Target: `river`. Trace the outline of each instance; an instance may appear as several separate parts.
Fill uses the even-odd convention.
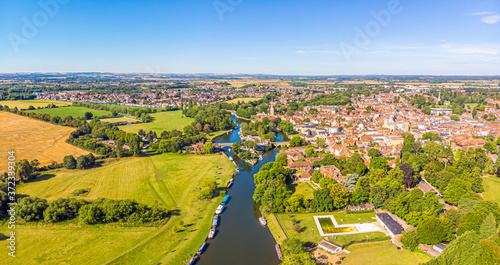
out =
[[[233,156],[235,162],[240,170],[232,186],[229,190],[227,194],[231,196],[223,213],[221,214],[219,226],[215,238],[207,240],[208,246],[206,250],[200,257],[197,265],[232,265],[236,264],[241,265],[252,265],[256,264],[263,265],[274,265],[279,263],[275,248],[276,242],[268,228],[260,225],[258,219],[261,215],[257,206],[254,202],[252,198],[255,187],[253,177],[265,163],[275,160],[275,157],[279,150],[273,150],[263,154],[263,160],[259,161],[254,167],[242,161],[232,153],[225,153],[229,156]],[[230,133],[214,139],[214,142],[224,143],[240,141],[238,133],[242,128],[234,116],[232,117],[234,122],[238,123],[238,128]],[[280,135],[276,140],[282,139]]]

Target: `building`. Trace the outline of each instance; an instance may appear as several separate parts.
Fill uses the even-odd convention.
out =
[[[376,215],[376,219],[381,223],[382,227],[386,229],[392,237],[394,237],[398,235],[401,235],[404,230],[402,226],[388,213],[377,213]]]
[[[366,202],[364,203],[353,203],[349,205],[348,206],[348,210],[351,211],[364,211],[373,210],[375,209],[374,205],[370,202]]]
[[[438,108],[431,108],[431,115],[441,115],[439,114],[448,115],[452,115],[453,111],[452,109]]]
[[[433,249],[440,253],[442,253],[442,252],[446,247],[447,246],[441,243],[438,244],[434,245],[433,244]]]
[[[335,244],[331,242],[324,240],[322,240],[318,245],[318,247],[332,254],[335,254],[343,250],[343,248],[342,247]]]
[[[326,166],[322,166],[320,167],[320,171],[323,175],[336,180],[337,182],[342,183],[345,181],[345,177],[341,174],[341,172],[338,168],[333,165],[330,165]]]
[[[309,169],[305,172],[301,174],[300,178],[303,180],[311,180],[312,176],[314,172],[314,170],[315,169],[311,168]]]
[[[290,159],[287,166],[292,169],[299,170],[308,170],[312,168],[313,168],[313,164],[309,162],[305,161],[294,162],[290,162]]]

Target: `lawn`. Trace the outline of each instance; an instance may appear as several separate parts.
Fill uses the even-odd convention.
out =
[[[5,106],[5,105],[10,107],[8,108],[12,108],[16,107],[19,109],[28,109],[30,105],[34,107],[34,108],[41,107],[45,107],[51,103],[57,106],[67,106],[71,105],[71,102],[54,101],[48,100],[19,100],[17,101],[0,101],[0,105]]]
[[[88,154],[89,152],[78,148],[65,142],[69,135],[75,129],[67,127],[59,126],[18,115],[5,112],[0,112],[0,123],[1,127],[0,134],[0,138],[3,142],[0,149],[0,161],[7,161],[8,151],[15,150],[16,161],[23,159],[27,159],[30,161],[36,159],[44,166],[49,164],[53,161],[59,162],[63,161],[64,156],[69,155],[79,156],[84,154]],[[7,162],[0,163],[0,173],[7,171]]]
[[[154,156],[124,159],[109,165],[84,171],[76,170],[57,170],[50,172],[53,176],[46,176],[45,180],[24,184],[18,188],[18,193],[44,197],[51,200],[61,197],[74,197],[71,192],[80,187],[90,187],[90,192],[84,199],[103,197],[118,199],[131,199],[152,205],[155,200],[163,202],[171,209],[179,210],[179,215],[173,215],[167,224],[161,227],[113,228],[106,226],[100,229],[73,227],[48,228],[36,236],[31,227],[23,226],[18,227],[19,233],[31,237],[27,243],[38,240],[29,254],[20,251],[16,260],[17,264],[29,264],[33,261],[51,261],[44,264],[186,264],[188,255],[195,253],[210,231],[212,215],[223,197],[218,197],[208,201],[197,199],[198,187],[204,179],[215,177],[220,184],[225,183],[231,178],[234,167],[226,156],[216,155],[206,155],[202,156],[192,155],[164,154]],[[186,226],[175,233],[175,227],[179,228],[182,221]],[[90,244],[86,249],[82,246]],[[66,260],[61,260],[63,256]]]
[[[94,227],[81,227],[77,228],[60,226],[38,226],[16,225],[16,258],[7,257],[1,259],[6,261],[9,258],[9,264],[17,264],[21,265],[28,264],[103,264],[108,260],[131,248],[159,229],[150,227],[118,227],[114,228],[110,227],[106,228]],[[7,234],[10,232],[7,228],[7,224],[0,228],[0,233]],[[1,241],[0,246],[1,244],[4,249],[7,241]],[[6,255],[5,250],[1,253]]]
[[[304,182],[299,183],[295,182],[291,184],[291,188],[294,192],[295,193],[300,193],[304,195],[306,199],[308,199],[312,200],[314,197],[313,193],[314,191],[313,187],[309,184]]]
[[[488,200],[492,200],[495,201],[500,204],[500,179],[496,178],[493,174],[492,176],[486,177],[483,178],[483,185],[485,190],[483,193],[484,199]]]
[[[137,133],[141,129],[148,133],[151,130],[160,133],[163,131],[171,131],[175,129],[182,131],[184,127],[191,124],[195,120],[192,118],[184,117],[181,110],[176,111],[169,111],[150,114],[154,121],[147,123],[141,123],[128,126],[126,125],[118,127],[125,132],[132,133]]]
[[[323,239],[320,235],[315,223],[313,216],[324,215],[334,215],[338,224],[351,224],[371,222],[376,222],[374,218],[375,212],[366,213],[346,214],[339,212],[323,212],[319,213],[293,213],[289,215],[282,213],[276,215],[278,219],[289,238],[296,238],[307,241],[318,243]],[[374,232],[370,233],[349,235],[340,235],[336,237],[340,244],[354,240],[359,240],[366,239],[365,234],[369,235],[370,238],[381,237],[385,235],[380,232]],[[294,218],[303,229],[301,232],[295,232],[293,221]],[[273,235],[278,233],[278,231],[274,231],[277,227],[270,226]]]
[[[432,257],[420,251],[411,252],[407,250],[399,250],[390,242],[379,242],[381,243],[367,244],[360,244],[347,247],[347,250],[352,253],[345,255],[345,260],[341,262],[343,265],[368,264],[375,265],[379,264],[390,265],[397,265],[402,264],[409,265],[418,264],[429,261]]]
[[[26,112],[45,113],[46,113],[52,116],[56,116],[56,115],[62,118],[69,116],[70,116],[74,117],[72,118],[83,117],[86,112],[90,112],[95,116],[93,117],[107,116],[111,116],[111,111],[96,110],[83,107],[76,107],[70,106],[68,107],[52,108],[48,109],[44,109],[32,110]]]
[[[238,102],[238,101],[242,103],[246,103],[259,100],[263,98],[247,97],[245,98],[236,98],[226,101],[226,103],[228,103],[237,104]]]

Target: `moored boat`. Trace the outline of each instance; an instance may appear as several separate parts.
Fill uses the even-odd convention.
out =
[[[229,182],[226,188],[228,189],[232,186],[233,182]]]
[[[223,200],[222,203],[222,205],[226,205],[228,201],[230,196],[228,195],[226,195]]]
[[[221,214],[224,208],[224,207],[221,203],[217,208],[215,213],[217,214]]]
[[[282,260],[282,256],[281,251],[279,244],[276,244],[275,246],[278,257],[280,261]]]
[[[197,256],[193,257],[187,264],[187,265],[191,265],[195,264],[198,258]]]
[[[213,239],[215,234],[216,230],[215,228],[212,228],[209,233],[208,237],[209,239]]]
[[[259,222],[262,224],[260,225],[266,226],[267,225],[267,221],[262,215],[260,218],[259,216]]]
[[[216,215],[214,215],[212,225],[213,228],[216,228],[218,224],[218,216]]]
[[[197,255],[201,255],[203,252],[207,244],[205,241],[201,246],[197,252]]]

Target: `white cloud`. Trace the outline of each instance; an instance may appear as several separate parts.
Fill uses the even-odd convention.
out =
[[[472,13],[472,15],[479,15],[477,16],[489,15],[493,14],[493,12],[489,12],[485,11],[487,12],[480,12]]]
[[[305,52],[306,51],[297,50],[299,51],[295,51],[295,53],[300,54],[304,54]]]
[[[483,12],[479,12],[473,13],[470,15],[478,16],[482,16],[481,21],[487,24],[495,24],[499,22],[500,22],[500,15],[497,14],[499,13],[493,12],[485,11]]]
[[[481,18],[481,21],[485,22],[483,23],[491,24],[495,24],[499,22],[500,22],[500,15],[491,15],[493,16],[488,16]]]

